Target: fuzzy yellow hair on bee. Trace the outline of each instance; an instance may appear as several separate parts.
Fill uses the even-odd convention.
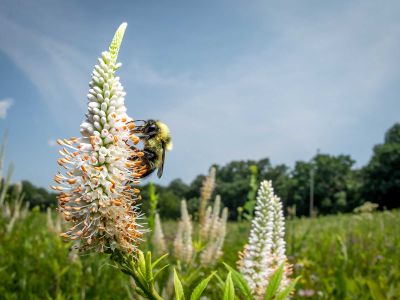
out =
[[[155,122],[160,130],[159,136],[160,134],[160,139],[161,139],[166,142],[165,148],[167,149],[165,150],[171,151],[173,148],[173,144],[168,126],[160,121]]]
[[[135,127],[131,132],[138,134],[139,138],[143,143],[143,150],[144,156],[141,158],[146,166],[147,170],[141,177],[146,177],[153,173],[155,169],[158,169],[157,175],[160,177],[162,176],[165,159],[165,152],[172,150],[173,146],[171,135],[168,126],[162,122],[158,120],[150,120],[152,119],[146,121],[142,120],[136,120],[139,121],[144,122],[144,124],[140,126]]]

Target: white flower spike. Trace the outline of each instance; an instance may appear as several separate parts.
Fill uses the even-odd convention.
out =
[[[289,281],[288,276],[292,273],[285,254],[284,227],[284,220],[281,200],[274,194],[271,181],[263,181],[260,185],[256,201],[255,214],[253,219],[248,243],[241,254],[241,258],[238,264],[239,270],[247,281],[255,299],[264,299],[264,295],[271,276],[278,268],[282,264],[284,264],[284,274],[280,286],[280,290],[289,285]]]
[[[129,253],[135,251],[137,243],[142,235],[140,226],[137,222],[140,216],[135,203],[140,199],[139,190],[132,185],[138,185],[143,166],[141,159],[142,153],[127,141],[138,141],[130,132],[134,127],[133,120],[128,117],[124,101],[125,93],[123,87],[115,73],[122,64],[116,62],[119,50],[127,24],[123,23],[116,32],[108,51],[102,53],[93,71],[88,96],[88,110],[86,116],[80,127],[81,137],[61,140],[56,141],[64,148],[58,152],[63,156],[58,161],[59,165],[65,169],[65,174],[58,173],[54,179],[59,185],[51,188],[61,192],[58,197],[60,211],[66,220],[74,224],[67,232],[60,234],[72,240],[77,240],[77,245],[81,250],[92,249],[101,252],[109,252],[116,248]]]

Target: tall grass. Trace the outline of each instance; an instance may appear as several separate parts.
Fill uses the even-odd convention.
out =
[[[321,217],[316,219],[295,219],[287,222],[287,248],[289,259],[294,265],[294,277],[300,275],[302,276],[296,288],[295,299],[400,299],[400,211],[387,211],[368,214],[354,215],[341,215]],[[228,223],[228,231],[224,248],[224,261],[233,266],[238,259],[237,253],[242,249],[248,235],[249,227],[248,222],[238,223]],[[169,222],[164,225],[167,238],[172,236],[175,226],[175,222]]]
[[[399,234],[400,222],[400,211],[393,211],[359,215],[344,215],[323,217],[316,219],[298,219],[287,222],[287,238],[289,259],[294,263],[294,273],[301,276],[294,299],[398,299],[400,295],[400,238]],[[27,217],[16,222],[11,232],[7,232],[7,219],[0,217],[0,298],[9,299],[127,299],[132,298],[130,293],[132,289],[128,277],[110,265],[107,257],[99,258],[98,253],[94,256],[78,256],[70,250],[70,244],[62,242],[56,233],[49,230],[46,215],[34,209]],[[237,260],[237,252],[242,249],[248,235],[249,223],[229,223],[224,252],[224,260],[233,266]],[[164,224],[166,238],[170,248],[176,227],[176,222],[169,221]]]

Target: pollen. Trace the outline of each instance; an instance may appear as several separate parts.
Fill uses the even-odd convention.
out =
[[[130,138],[135,145],[139,143],[140,139],[135,135],[131,135]]]
[[[64,189],[60,186],[51,186],[52,189],[57,191],[61,191]]]
[[[112,203],[117,206],[123,205],[122,204],[122,202],[118,200],[112,200]]]
[[[67,179],[67,182],[70,184],[75,184],[77,180],[76,178],[70,178],[72,179]]]

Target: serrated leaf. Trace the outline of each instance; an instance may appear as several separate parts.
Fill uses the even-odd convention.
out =
[[[232,279],[235,286],[236,287],[238,288],[245,298],[247,300],[253,299],[252,294],[247,282],[243,277],[242,274],[237,271],[227,264],[225,263],[223,263],[225,267],[232,275]]]
[[[175,269],[174,270],[174,282],[175,296],[176,300],[183,300],[185,299],[182,284],[179,278]]]
[[[194,289],[190,297],[190,300],[196,300],[200,299],[200,297],[207,286],[212,277],[214,276],[215,272],[214,272],[205,279],[200,282]]]
[[[282,263],[276,271],[275,271],[271,277],[266,290],[264,299],[267,300],[271,300],[276,294],[280,285],[283,275],[283,269],[284,265]]]
[[[225,282],[224,292],[223,296],[223,300],[233,300],[235,299],[234,286],[232,279],[232,276],[230,272],[229,272],[227,276],[227,278]]]
[[[294,290],[295,286],[300,278],[300,276],[295,279],[295,280],[290,283],[288,287],[287,287],[281,292],[277,295],[275,300],[283,300],[287,299],[292,291]]]

